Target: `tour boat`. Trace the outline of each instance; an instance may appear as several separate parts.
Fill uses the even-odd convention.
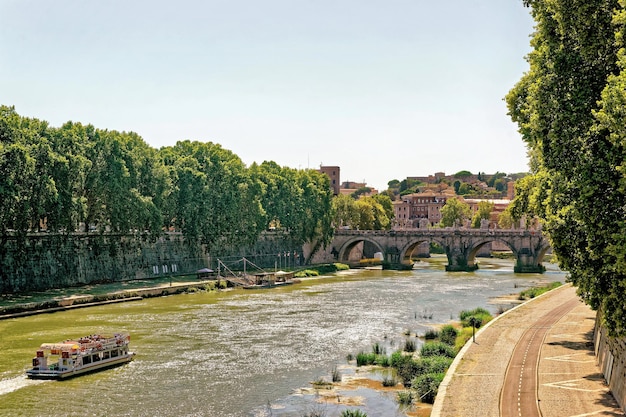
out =
[[[130,335],[126,333],[116,333],[112,335],[95,334],[83,337],[77,340],[67,340],[57,343],[43,343],[40,347],[32,361],[33,368],[26,371],[27,376],[32,379],[63,379],[120,365],[131,361],[134,355],[129,349]]]

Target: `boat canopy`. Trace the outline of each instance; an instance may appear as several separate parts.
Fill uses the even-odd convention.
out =
[[[40,347],[41,350],[46,350],[67,351],[74,351],[79,349],[80,347],[78,343],[74,342],[69,342],[71,343],[43,343]]]

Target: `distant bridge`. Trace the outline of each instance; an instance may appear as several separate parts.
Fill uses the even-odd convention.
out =
[[[353,251],[363,247],[367,244],[372,245],[376,248],[375,252],[382,252],[384,261],[390,264],[392,268],[411,264],[414,253],[420,244],[434,242],[441,246],[444,250],[448,259],[447,271],[471,271],[478,268],[474,258],[483,246],[491,242],[502,242],[511,249],[516,260],[514,271],[522,273],[534,273],[546,271],[541,262],[550,247],[548,240],[541,231],[524,229],[477,229],[455,228],[439,228],[437,229],[419,229],[376,231],[336,230],[334,238],[328,249],[339,262],[349,263],[354,257]]]

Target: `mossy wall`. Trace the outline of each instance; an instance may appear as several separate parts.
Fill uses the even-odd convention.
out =
[[[80,234],[66,235],[54,235],[41,233],[20,238],[13,236],[0,236],[0,294],[11,294],[100,283],[157,277],[165,275],[175,275],[194,274],[198,269],[206,267],[216,269],[218,258],[234,270],[243,265],[238,262],[243,256],[262,268],[273,268],[292,269],[298,267],[303,260],[301,247],[288,240],[285,234],[278,233],[265,233],[255,244],[248,247],[215,247],[208,254],[204,245],[185,241],[180,234],[172,233],[156,238],[149,235]]]
[[[600,325],[600,313],[598,313],[596,321],[595,334],[595,347],[598,364],[608,384],[610,390],[624,412],[626,413],[626,338],[613,337],[609,336],[607,330]]]

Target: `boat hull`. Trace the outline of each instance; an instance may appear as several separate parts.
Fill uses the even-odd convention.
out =
[[[31,369],[26,371],[27,377],[31,379],[56,380],[68,379],[73,377],[103,370],[119,366],[132,361],[134,354],[132,351],[127,354],[119,357],[104,360],[79,367],[69,370],[60,371],[56,370],[45,370]]]

